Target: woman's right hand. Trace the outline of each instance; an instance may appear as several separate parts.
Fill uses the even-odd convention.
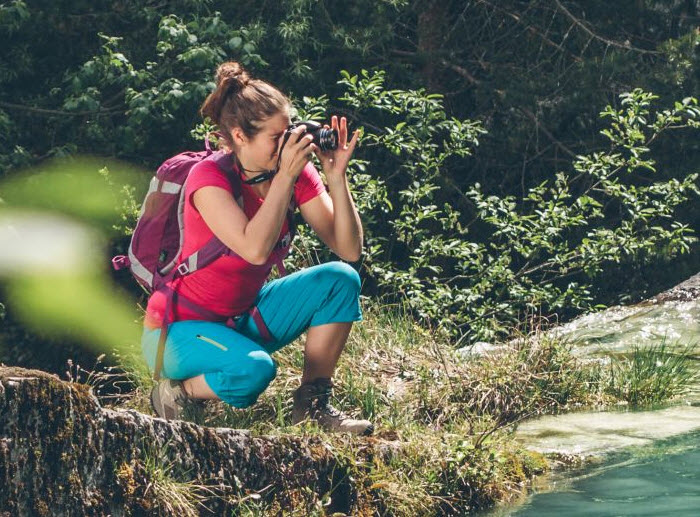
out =
[[[314,135],[308,134],[301,136],[307,128],[303,125],[293,129],[282,152],[279,169],[278,173],[282,173],[295,180],[301,173],[316,149],[316,145],[312,143]]]

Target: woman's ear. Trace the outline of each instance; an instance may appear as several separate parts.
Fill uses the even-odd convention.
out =
[[[245,135],[241,129],[236,127],[231,130],[231,137],[234,144],[238,147],[246,143],[247,143],[247,139]]]

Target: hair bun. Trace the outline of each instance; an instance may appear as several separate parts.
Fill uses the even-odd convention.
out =
[[[218,66],[215,77],[217,86],[214,92],[209,95],[200,109],[200,113],[206,117],[210,117],[215,124],[219,124],[221,113],[228,100],[239,94],[252,80],[247,71],[237,62],[232,61],[222,63]]]
[[[201,115],[205,118],[209,118],[214,125],[218,126],[224,139],[224,147],[232,150],[236,148],[232,139],[231,132],[233,128],[240,128],[247,138],[252,138],[261,130],[261,122],[278,113],[288,113],[292,102],[275,87],[264,81],[250,76],[248,72],[237,61],[228,61],[219,65],[216,70],[215,77],[216,87],[206,98],[200,108]]]
[[[235,85],[239,89],[243,89],[251,79],[248,73],[238,62],[232,61],[223,63],[217,68],[216,77],[217,87],[230,87]]]

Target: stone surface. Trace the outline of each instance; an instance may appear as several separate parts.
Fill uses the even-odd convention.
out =
[[[683,282],[674,287],[655,296],[641,303],[658,303],[672,301],[684,301],[697,300],[700,296],[700,273],[697,273]]]
[[[264,492],[271,485],[285,490],[277,490],[276,501],[283,508],[295,508],[303,514],[317,505],[333,488],[330,509],[351,514],[356,497],[346,466],[339,463],[317,436],[299,437],[255,437],[245,430],[205,427],[182,421],[170,422],[131,410],[120,411],[102,408],[88,386],[66,382],[42,371],[0,366],[0,515],[72,516],[103,515],[164,515],[152,483],[158,483],[151,464],[167,470],[168,477],[179,482],[195,481],[215,491],[219,497],[211,497],[205,502],[210,511],[203,515],[229,515],[239,499],[249,493]]]
[[[599,455],[625,447],[647,445],[654,441],[694,431],[700,429],[700,407],[684,405],[653,411],[616,411],[572,413],[554,416],[546,416],[525,422],[519,426],[516,437],[522,443],[526,445],[528,449],[547,454],[555,453],[580,455],[586,457]]]

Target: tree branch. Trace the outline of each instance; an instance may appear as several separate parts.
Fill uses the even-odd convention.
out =
[[[439,57],[439,63],[444,67],[452,70],[458,73],[462,77],[466,79],[471,84],[480,84],[481,81],[476,78],[465,68],[457,64],[449,62],[446,58],[438,56],[448,53],[446,52],[414,52],[397,49],[391,49],[390,52],[395,55],[409,58],[414,61],[425,61],[434,59]]]
[[[563,6],[559,0],[553,0],[553,1],[557,8],[562,13],[591,37],[607,44],[607,45],[628,50],[632,50],[639,53],[648,54],[660,54],[660,51],[655,51],[643,49],[633,46],[628,42],[622,43],[606,38],[595,33],[582,21],[576,17],[567,9]]]
[[[519,24],[524,25],[527,31],[539,37],[546,44],[568,55],[577,62],[581,62],[582,58],[573,54],[561,45],[553,41],[549,38],[537,28],[532,25],[525,23],[520,16],[505,9],[486,0],[479,0],[479,2],[488,5],[513,19]]]
[[[575,158],[577,154],[572,151],[566,146],[554,137],[554,135],[547,130],[539,121],[535,115],[535,114],[526,108],[519,108],[521,112],[533,121],[538,129],[542,131],[552,142],[555,145],[571,157]]]
[[[461,66],[454,63],[450,63],[445,59],[441,59],[440,64],[445,67],[457,72],[460,76],[464,78],[471,84],[477,85],[481,83],[481,81],[475,78],[468,70]]]

